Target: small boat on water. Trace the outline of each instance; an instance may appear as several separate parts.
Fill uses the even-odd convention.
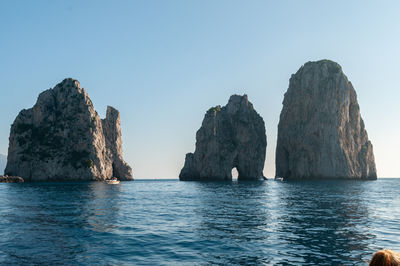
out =
[[[113,177],[114,178],[108,179],[107,178],[106,183],[109,184],[119,184],[120,182],[117,178]]]
[[[276,176],[274,180],[277,181],[283,181],[284,180],[283,177]]]

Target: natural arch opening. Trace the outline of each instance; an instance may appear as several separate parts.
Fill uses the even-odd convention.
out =
[[[231,172],[231,176],[233,181],[237,181],[238,179],[239,173],[236,167],[234,167]]]

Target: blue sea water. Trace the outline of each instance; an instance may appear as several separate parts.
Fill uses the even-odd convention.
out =
[[[176,180],[123,182],[119,185],[108,185],[104,183],[42,183],[0,184],[0,264],[82,265],[86,264],[115,265],[162,265],[225,264],[342,265],[365,265],[377,249],[388,248],[400,251],[400,179],[380,179],[376,181],[330,181],[278,182],[270,180],[262,182],[180,182]]]

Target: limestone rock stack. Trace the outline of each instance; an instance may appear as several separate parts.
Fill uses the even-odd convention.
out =
[[[122,151],[122,138],[121,131],[120,116],[119,111],[109,105],[107,108],[106,118],[102,120],[103,131],[106,143],[106,148],[110,153],[112,164],[113,172],[113,176],[118,177],[122,180],[128,180],[132,179],[132,170],[130,166],[123,160]]]
[[[109,106],[107,113],[107,117],[102,121],[96,111],[86,91],[82,88],[77,80],[69,78],[58,84],[52,89],[46,90],[40,94],[33,108],[21,110],[11,127],[9,140],[8,159],[5,174],[21,176],[26,181],[86,180],[103,180],[115,176],[122,180],[133,180],[131,168],[123,161],[119,112]]]
[[[262,118],[254,109],[252,103],[249,102],[247,95],[242,96],[234,95],[230,97],[228,104],[224,107],[217,106],[209,109],[205,115],[201,128],[197,131],[196,138],[196,149],[194,153],[187,153],[184,166],[179,176],[180,180],[232,180],[232,170],[235,166],[239,174],[238,179],[244,180],[245,179],[255,180],[263,178],[263,170],[267,143],[266,138],[264,122]]]
[[[339,64],[328,60],[309,62],[304,65],[291,77],[289,87],[284,97],[283,106],[278,127],[278,139],[276,151],[276,175],[288,179],[323,178],[340,178],[373,179],[377,177],[372,145],[368,137],[360,112],[355,90],[344,74]]]

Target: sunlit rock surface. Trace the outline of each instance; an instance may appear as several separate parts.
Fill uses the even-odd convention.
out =
[[[52,89],[46,90],[40,94],[33,108],[21,110],[11,127],[9,140],[8,159],[5,174],[20,176],[26,181],[33,181],[80,180],[84,181],[95,180],[99,181],[115,176],[122,180],[133,180],[131,168],[123,161],[119,113],[114,108],[108,107],[106,119],[101,120],[95,109],[86,91],[82,88],[77,80],[69,78],[58,84]]]
[[[119,111],[109,105],[107,108],[106,118],[102,120],[102,125],[105,138],[106,142],[106,148],[110,153],[112,164],[113,172],[113,176],[117,177],[121,180],[132,180],[132,170],[130,166],[124,161],[122,153],[122,138],[121,131],[120,116]]]
[[[291,77],[289,87],[284,97],[283,106],[278,127],[278,138],[276,152],[276,175],[288,179],[323,178],[340,178],[373,179],[377,177],[372,145],[368,138],[360,112],[355,90],[344,74],[339,64],[328,60],[309,62],[303,66]]]
[[[203,120],[201,128],[197,131],[196,138],[196,149],[194,153],[187,153],[185,160],[185,164],[179,176],[180,180],[232,180],[232,169],[236,167],[239,174],[238,179],[242,180],[246,179],[253,180],[263,179],[263,170],[267,143],[266,138],[264,121],[260,115],[254,110],[253,106],[248,100],[247,95],[242,96],[236,95],[231,96],[227,105],[223,107],[217,106],[208,110]]]

